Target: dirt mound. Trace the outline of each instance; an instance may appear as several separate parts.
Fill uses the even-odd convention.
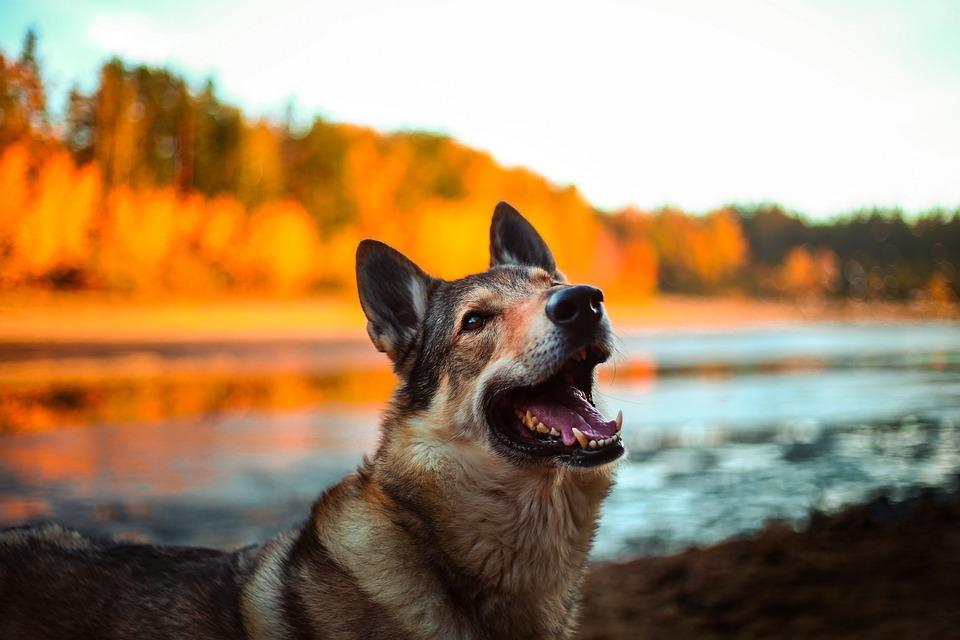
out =
[[[898,503],[883,496],[832,516],[813,515],[807,528],[799,532],[781,524],[770,524],[754,537],[728,541],[709,548],[688,550],[673,556],[593,565],[587,579],[580,638],[594,640],[620,638],[843,638],[960,638],[960,490],[945,491],[919,490]]]

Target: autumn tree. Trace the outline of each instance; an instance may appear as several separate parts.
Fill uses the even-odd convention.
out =
[[[0,150],[18,141],[28,141],[48,134],[47,127],[46,97],[37,56],[37,39],[34,31],[30,30],[26,35],[22,51],[18,59],[14,60],[8,59],[0,51]]]

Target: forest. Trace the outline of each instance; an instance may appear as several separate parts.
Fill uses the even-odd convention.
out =
[[[529,169],[501,166],[489,154],[469,148],[448,136],[422,131],[385,132],[316,117],[308,126],[248,117],[219,98],[211,81],[197,88],[166,69],[129,65],[116,58],[103,64],[93,91],[71,90],[65,107],[56,112],[49,104],[35,36],[29,32],[18,55],[0,54],[0,291],[101,291],[133,296],[200,296],[214,293],[288,296],[353,293],[353,253],[360,238],[377,237],[405,252],[437,276],[450,277],[485,268],[488,218],[496,201],[509,200],[541,230],[570,279],[591,281],[635,301],[663,292],[795,298],[956,301],[960,292],[960,207],[908,213],[897,209],[863,209],[816,221],[775,204],[726,204],[703,214],[671,208],[602,211],[592,207],[574,186],[556,185]]]

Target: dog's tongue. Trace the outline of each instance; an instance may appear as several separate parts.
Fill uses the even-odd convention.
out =
[[[579,390],[572,386],[564,385],[545,390],[520,401],[516,406],[522,411],[530,411],[544,425],[558,430],[561,434],[564,445],[571,446],[577,442],[573,429],[578,429],[586,436],[587,440],[602,440],[615,435],[617,428],[617,420],[607,420],[590,404]]]

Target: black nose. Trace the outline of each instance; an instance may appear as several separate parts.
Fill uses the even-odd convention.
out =
[[[585,285],[579,285],[562,289],[552,294],[546,303],[546,314],[552,322],[561,327],[570,329],[577,332],[583,332],[593,329],[603,316],[603,292],[597,288]]]

